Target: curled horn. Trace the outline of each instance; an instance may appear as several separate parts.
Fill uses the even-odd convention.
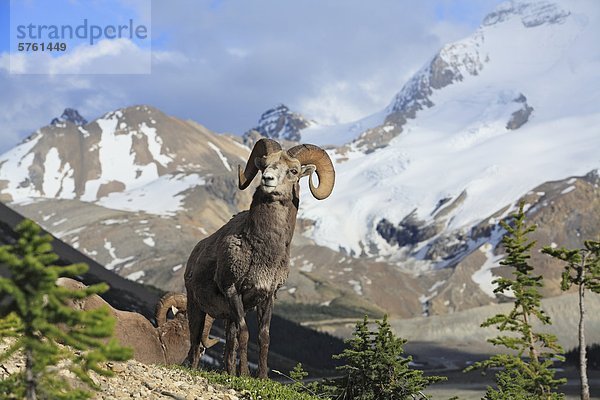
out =
[[[321,200],[327,198],[331,193],[333,189],[335,181],[335,171],[331,159],[325,151],[316,145],[308,144],[301,145],[298,145],[288,150],[288,155],[299,160],[302,165],[314,164],[316,168],[315,171],[319,180],[319,186],[315,187],[313,183],[312,174],[309,178],[309,185],[311,193],[316,199]]]
[[[174,306],[183,313],[186,309],[187,303],[187,299],[185,295],[180,293],[167,293],[161,298],[156,306],[155,311],[155,316],[158,326],[160,326],[166,322],[167,318],[167,313],[170,307]]]
[[[214,320],[214,318],[207,313],[205,317],[205,322],[202,333],[201,338],[201,342],[206,350],[207,349],[220,342],[218,338],[209,338],[210,333]]]
[[[249,157],[244,171],[242,172],[240,164],[238,165],[239,189],[243,190],[248,187],[258,172],[258,168],[256,166],[254,161],[257,157],[261,157],[281,150],[281,146],[274,140],[263,138],[256,142]]]

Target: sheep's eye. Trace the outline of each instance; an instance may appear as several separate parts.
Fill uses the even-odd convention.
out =
[[[298,170],[294,168],[293,167],[290,171],[293,175],[297,175],[298,174]]]

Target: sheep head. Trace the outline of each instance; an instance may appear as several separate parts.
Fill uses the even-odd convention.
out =
[[[318,146],[308,144],[296,146],[284,152],[278,143],[270,139],[261,139],[255,145],[251,153],[244,171],[238,165],[239,189],[246,189],[260,170],[262,174],[259,190],[268,195],[275,197],[288,195],[297,189],[297,185],[301,177],[310,175],[309,186],[314,197],[320,200],[327,198],[332,192],[335,180],[335,173],[332,162],[326,152]],[[312,178],[313,171],[317,174],[319,185],[315,187]]]
[[[180,293],[167,293],[160,299],[155,308],[155,316],[158,327],[167,322],[167,314],[170,309],[174,316],[180,315],[184,317],[186,312],[187,304],[187,299],[185,295]]]

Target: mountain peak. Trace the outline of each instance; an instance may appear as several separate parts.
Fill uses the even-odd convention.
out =
[[[84,126],[89,122],[85,118],[81,116],[79,112],[75,109],[71,108],[65,108],[65,109],[60,117],[52,119],[51,125],[56,125],[65,122],[70,122],[78,126]]]
[[[264,112],[259,119],[257,126],[248,131],[244,136],[248,136],[251,131],[256,131],[265,137],[276,139],[283,139],[291,141],[300,141],[301,137],[300,131],[312,125],[314,123],[300,114],[292,111],[285,105],[280,103],[274,107]]]
[[[560,5],[553,1],[543,0],[511,0],[500,4],[496,9],[486,16],[483,21],[483,26],[489,26],[504,22],[514,18],[520,18],[523,25],[528,28],[534,27],[545,24],[559,24],[564,22],[566,18],[570,15],[570,11],[563,9]]]

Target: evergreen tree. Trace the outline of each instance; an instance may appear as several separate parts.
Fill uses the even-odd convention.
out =
[[[104,284],[94,285],[84,289],[72,291],[56,285],[58,277],[73,277],[85,273],[88,268],[84,263],[65,266],[54,265],[59,256],[53,254],[50,235],[40,235],[41,228],[30,220],[25,220],[16,227],[19,238],[15,244],[0,247],[0,263],[8,268],[9,278],[0,278],[0,338],[12,337],[12,343],[0,357],[0,362],[21,350],[25,358],[25,371],[12,375],[0,383],[0,392],[13,398],[42,399],[80,399],[89,397],[89,393],[81,389],[73,389],[49,367],[61,363],[89,386],[97,389],[88,372],[94,371],[102,375],[110,375],[111,371],[104,369],[101,363],[108,360],[123,360],[130,357],[131,350],[120,347],[113,339],[107,343],[102,339],[112,336],[114,321],[107,308],[89,311],[78,311],[68,306],[67,302],[104,292],[108,287]]]
[[[580,356],[579,360],[581,387],[581,400],[590,400],[590,393],[587,375],[587,362],[585,332],[585,293],[586,289],[596,293],[600,293],[600,242],[594,241],[585,241],[584,248],[580,249],[570,250],[564,248],[554,249],[546,246],[543,250],[544,253],[563,261],[567,263],[562,274],[561,287],[563,291],[567,291],[574,285],[578,287],[579,309],[579,317],[578,336]]]
[[[435,376],[425,377],[422,371],[409,368],[412,357],[403,357],[403,346],[407,340],[395,337],[385,315],[382,321],[376,321],[378,328],[377,333],[369,330],[367,317],[365,316],[362,322],[357,323],[353,336],[347,340],[347,348],[340,354],[333,357],[337,359],[343,359],[346,364],[337,368],[344,373],[344,378],[336,383],[336,398],[345,399],[375,400],[412,399],[414,395],[422,395],[421,391],[429,385],[445,378]]]
[[[495,326],[499,331],[509,333],[487,340],[494,345],[504,347],[517,353],[493,355],[490,359],[476,363],[465,370],[496,368],[503,368],[504,371],[496,375],[496,388],[488,388],[485,398],[490,400],[505,399],[561,399],[565,396],[552,392],[560,385],[565,383],[565,379],[555,379],[555,372],[552,368],[554,359],[561,359],[563,351],[554,335],[535,332],[532,325],[535,319],[546,325],[552,324],[550,319],[541,308],[541,295],[538,290],[543,284],[542,276],[534,274],[534,269],[528,262],[531,250],[535,243],[526,236],[537,228],[533,225],[526,225],[522,202],[518,212],[512,216],[512,226],[502,221],[502,226],[507,232],[502,240],[507,256],[501,261],[501,265],[512,267],[513,278],[498,278],[494,282],[497,286],[495,293],[511,292],[515,299],[514,306],[509,314],[499,314],[488,319],[480,326],[484,327]]]

